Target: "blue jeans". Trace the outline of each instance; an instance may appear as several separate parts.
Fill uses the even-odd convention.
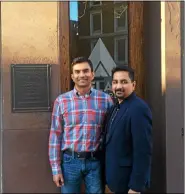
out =
[[[64,186],[61,187],[61,192],[64,193],[81,193],[81,186],[82,180],[84,181],[85,185],[85,193],[94,193],[92,194],[99,193],[103,193],[101,177],[101,172],[100,161],[94,158],[88,159],[81,159],[75,158],[66,154],[63,155],[62,171],[64,179]]]

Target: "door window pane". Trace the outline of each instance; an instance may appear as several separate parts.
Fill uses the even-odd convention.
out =
[[[101,1],[99,1],[91,0],[90,2],[90,6],[97,6],[101,5]]]
[[[116,8],[114,13],[115,15],[114,23],[115,21],[115,31],[127,30],[127,11],[121,11],[117,9]]]
[[[93,12],[95,13],[90,13],[90,24],[91,32],[92,36],[94,34],[100,34],[102,31],[102,16],[101,12]]]
[[[120,38],[115,38],[114,45],[115,43],[115,48],[114,52],[115,60],[117,63],[118,64],[126,64],[127,62],[127,54],[128,50],[127,52],[128,48],[127,43],[128,42],[126,37],[118,37]]]
[[[126,2],[120,3],[119,1],[115,4],[114,9],[114,28],[115,32],[120,31],[128,31],[127,28],[127,4]]]

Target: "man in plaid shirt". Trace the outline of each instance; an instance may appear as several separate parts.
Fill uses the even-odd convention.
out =
[[[91,88],[91,82],[94,78],[93,66],[90,60],[83,57],[78,57],[73,60],[72,65],[72,73],[71,77],[75,85],[73,90],[63,94],[59,95],[55,101],[52,116],[52,121],[49,142],[49,158],[52,170],[53,180],[58,187],[61,187],[61,193],[80,193],[81,183],[84,179],[86,193],[101,193],[103,192],[101,176],[101,167],[99,158],[100,152],[98,148],[100,143],[100,134],[102,130],[104,120],[107,112],[113,104],[111,97],[107,94],[101,91]]]

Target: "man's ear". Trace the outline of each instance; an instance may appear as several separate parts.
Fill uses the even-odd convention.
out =
[[[71,74],[71,78],[74,82],[74,76],[75,75]]]
[[[136,81],[133,81],[133,86],[135,90],[136,85]]]
[[[94,70],[92,73],[92,81],[94,79],[95,75]]]

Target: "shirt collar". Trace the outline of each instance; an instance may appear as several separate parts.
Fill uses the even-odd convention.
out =
[[[115,106],[119,107],[123,104],[125,104],[123,103],[131,99],[136,96],[136,93],[134,92],[132,92],[129,96],[124,99],[120,104],[116,98],[116,101]]]
[[[89,92],[85,94],[85,98],[86,97],[90,96],[93,91],[93,88],[91,87]],[[73,90],[75,95],[79,97],[80,96],[81,96],[78,92],[74,86],[74,89]]]

